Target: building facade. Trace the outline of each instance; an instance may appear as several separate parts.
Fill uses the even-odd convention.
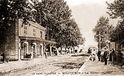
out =
[[[21,19],[17,19],[15,24],[9,27],[8,31],[7,32],[6,42],[0,46],[0,51],[1,53],[5,53],[8,58],[11,59],[15,59],[20,60],[28,58],[33,58],[45,56],[44,55],[46,51],[46,44],[47,46],[49,43],[50,47],[49,51],[47,51],[51,56],[53,54],[52,51],[53,46],[57,43],[56,42],[47,40],[45,40],[46,28],[43,27],[36,23],[29,21],[29,23],[27,24],[23,24],[23,20]]]

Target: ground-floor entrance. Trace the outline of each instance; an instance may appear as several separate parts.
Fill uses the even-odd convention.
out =
[[[38,40],[35,38],[20,38],[19,49],[20,47],[19,51],[18,55],[19,53],[19,59],[21,60],[29,58],[31,59],[34,58],[46,56],[45,55],[47,52],[47,56],[57,55],[57,52],[55,55],[55,43],[50,42],[52,41],[44,40]]]

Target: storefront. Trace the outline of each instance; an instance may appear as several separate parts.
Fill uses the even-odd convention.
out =
[[[47,52],[48,56],[53,56],[55,51],[54,52],[53,46],[55,46],[56,42],[51,41],[37,38],[31,37],[20,37],[20,54],[19,52],[20,56],[19,54],[20,57],[19,57],[21,60],[29,58],[33,59],[31,58],[43,57],[45,52],[46,52]],[[48,48],[47,45],[50,45]],[[46,49],[50,49],[48,50],[46,51]]]

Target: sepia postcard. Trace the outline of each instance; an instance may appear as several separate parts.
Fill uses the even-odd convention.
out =
[[[124,0],[0,0],[0,76],[124,76],[124,18]]]

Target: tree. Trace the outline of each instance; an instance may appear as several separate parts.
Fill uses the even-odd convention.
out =
[[[114,0],[114,2],[112,3],[108,3],[107,1],[108,7],[106,8],[110,11],[106,12],[110,15],[111,18],[119,18],[124,19],[124,1],[122,0]]]
[[[38,23],[40,23],[40,24],[48,29],[47,34],[48,34],[48,38],[46,39],[51,39],[55,37],[54,33],[55,34],[57,32],[59,31],[57,30],[63,29],[63,28],[66,24],[66,22],[69,22],[71,16],[71,12],[69,8],[64,0],[42,0],[42,2],[38,3],[37,2],[34,6],[37,11],[36,14],[35,18]],[[40,17],[41,19],[38,18]]]
[[[114,42],[118,41],[118,42],[123,40],[124,38],[124,21],[120,22],[119,21],[116,27],[115,27],[111,34],[111,41],[116,41]]]
[[[70,46],[74,45],[75,46],[79,44],[79,39],[83,44],[83,38],[81,36],[80,31],[75,21],[71,19],[71,11],[68,6],[64,0],[42,0],[42,2],[39,2],[39,0],[2,0],[0,4],[0,26],[1,24],[0,28],[3,29],[1,33],[0,31],[1,36],[4,32],[5,35],[6,30],[10,27],[8,26],[13,26],[17,18],[23,19],[23,23],[28,23],[28,21],[33,21],[38,23],[42,26],[46,27],[47,31],[46,32],[48,41],[54,39],[56,41],[59,46],[66,45],[66,46]],[[6,35],[3,36],[6,37]],[[62,40],[66,39],[65,40],[65,41]],[[1,38],[4,39],[6,38]],[[1,40],[4,41],[6,40]]]
[[[16,18],[20,18],[24,20],[24,24],[25,22],[26,24],[27,20],[32,20],[32,14],[31,16],[32,12],[32,9],[29,2],[27,1],[29,0],[1,0],[0,3],[0,21],[1,27],[0,28],[4,28],[9,26],[13,23],[10,22],[13,22]]]
[[[113,26],[110,26],[109,23],[109,19],[105,17],[101,16],[103,17],[100,17],[98,21],[96,26],[95,27],[93,31],[95,32],[94,38],[95,38],[98,43],[98,48],[100,49],[106,46],[106,41],[110,40],[110,33],[112,32],[113,28]]]
[[[110,17],[115,19],[119,18],[119,19],[118,23],[116,27],[113,31],[111,35],[112,42],[113,41],[120,41],[124,39],[124,30],[123,32],[124,28],[124,1],[122,0],[116,0],[112,3],[107,3],[108,5],[107,9],[108,8],[109,9],[108,13],[110,16]]]
[[[10,31],[8,29],[13,26],[14,26],[15,23],[17,18],[20,18],[24,20],[23,24],[24,23],[28,23],[28,20],[33,20],[32,17],[32,9],[30,5],[30,2],[27,0],[0,0],[0,44],[6,43],[7,39],[6,41],[7,33],[8,32]]]
[[[64,0],[42,0],[42,2],[35,2],[34,8],[38,11],[34,13],[37,14],[34,17],[37,22],[43,26],[47,28],[47,39],[49,40],[54,39],[57,43],[57,45],[58,47],[63,46],[69,46],[76,45],[78,44],[76,40],[80,41],[79,40],[78,38],[80,37],[77,35],[77,31],[79,35],[80,34],[79,29],[76,23],[72,18],[71,20],[71,11],[68,6]],[[81,40],[80,40],[83,44],[83,39]],[[80,38],[81,39],[81,35]]]
[[[57,35],[58,37],[57,36],[58,40],[57,38],[58,44],[58,46],[62,46],[71,47],[72,45],[72,47],[76,46],[80,44],[83,44],[84,40],[84,39],[81,34],[79,29],[75,21],[73,19],[69,22],[71,23],[69,23],[65,26],[65,30],[64,28],[60,33],[57,33],[60,35]]]

